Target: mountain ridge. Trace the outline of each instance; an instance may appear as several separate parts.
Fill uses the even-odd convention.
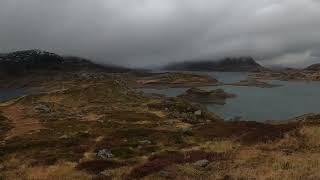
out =
[[[224,72],[233,71],[246,72],[244,71],[253,72],[266,70],[268,69],[264,67],[256,62],[253,58],[248,56],[248,57],[242,56],[244,57],[229,57],[215,61],[216,60],[200,60],[196,61],[196,60],[182,62],[180,63],[175,63],[169,64],[163,67],[164,70],[178,70],[197,71],[226,71]]]
[[[0,75],[11,75],[19,76],[24,75],[29,73],[45,71],[60,72],[65,72],[88,71],[93,71],[118,72],[127,72],[131,70],[131,69],[123,67],[111,65],[103,65],[97,64],[89,60],[82,58],[73,56],[69,56],[65,57],[50,52],[38,50],[25,50],[21,51],[17,51],[5,54],[0,54]]]

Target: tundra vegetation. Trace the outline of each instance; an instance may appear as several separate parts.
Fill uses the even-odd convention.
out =
[[[178,97],[172,98],[161,96],[145,95],[135,88],[147,84],[160,85],[195,84],[199,78],[204,79],[208,76],[174,74],[158,75],[151,75],[147,73],[128,72],[124,73],[105,73],[100,71],[59,73],[54,76],[44,76],[33,79],[23,76],[15,79],[16,85],[25,85],[28,90],[37,92],[0,103],[0,179],[160,179],[289,179],[320,179],[320,116],[316,114],[306,115],[293,120],[278,122],[263,123],[244,121],[225,121],[216,115],[210,112],[203,106],[185,97]],[[218,97],[222,99],[235,96],[219,90],[210,92],[204,92],[197,89],[192,89],[188,91],[193,95]],[[218,81],[211,79],[201,81],[206,84]]]

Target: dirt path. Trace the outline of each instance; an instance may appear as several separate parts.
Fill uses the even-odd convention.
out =
[[[11,122],[13,126],[13,128],[7,133],[6,138],[7,139],[9,139],[13,137],[19,136],[35,131],[42,129],[44,129],[44,128],[41,124],[38,119],[27,117],[27,116],[22,107],[18,105],[12,105],[4,109],[3,110],[3,115],[7,117]]]

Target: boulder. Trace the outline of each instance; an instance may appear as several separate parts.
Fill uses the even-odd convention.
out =
[[[152,144],[153,143],[149,140],[143,140],[138,142],[141,144],[148,145]]]
[[[194,162],[196,163],[193,163],[194,166],[201,167],[206,167],[210,162],[208,160],[204,159],[205,160],[201,160]]]
[[[49,106],[45,104],[39,104],[35,106],[34,109],[36,111],[42,113],[47,113],[51,112],[51,110]]]
[[[109,159],[114,157],[115,156],[111,153],[112,152],[106,149],[101,149],[103,150],[99,150],[96,156],[97,156],[97,158],[104,160]]]
[[[202,111],[200,110],[198,110],[193,113],[197,116],[201,116],[202,115]]]

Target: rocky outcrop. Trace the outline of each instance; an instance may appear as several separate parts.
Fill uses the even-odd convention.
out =
[[[259,64],[251,57],[236,57],[232,58],[227,58],[220,60],[217,61],[213,60],[205,60],[189,61],[180,63],[170,64],[163,68],[163,69],[170,70],[177,70],[198,71],[210,71],[241,72],[258,72],[262,71],[267,70],[267,69]]]
[[[182,98],[167,98],[160,101],[162,102],[149,104],[148,105],[149,108],[155,110],[164,110],[167,114],[168,118],[171,118],[180,119],[185,122],[193,124],[202,123],[209,121],[218,121],[222,120],[221,118],[210,112],[203,106],[199,104],[195,103],[192,103]]]
[[[111,72],[128,72],[130,69],[114,66],[105,66],[96,64],[88,60],[82,58],[74,57],[63,57],[56,54],[44,51],[36,50],[28,50],[24,51],[19,51],[6,54],[0,54],[0,75],[5,76],[5,75],[10,76],[23,76],[28,75],[31,73],[44,72],[48,73],[49,72],[61,72],[65,73],[68,72],[89,71],[94,72],[98,71]]]
[[[226,92],[222,89],[218,89],[210,91],[206,91],[201,89],[196,88],[193,88],[189,89],[183,94],[178,97],[183,98],[192,101],[202,103],[210,103],[221,104],[225,104],[225,100],[228,98],[232,98],[236,96],[235,94],[231,94]]]

